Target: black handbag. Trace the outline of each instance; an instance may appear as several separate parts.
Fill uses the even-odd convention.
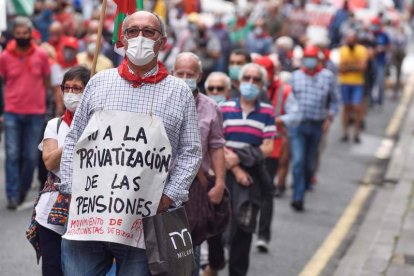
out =
[[[151,275],[170,276],[192,276],[195,269],[195,265],[193,247],[188,221],[184,207],[179,207],[174,210],[158,214],[154,216],[143,218],[144,237],[149,268]]]

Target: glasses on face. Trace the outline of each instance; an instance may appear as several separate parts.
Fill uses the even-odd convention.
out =
[[[142,36],[148,38],[153,38],[157,32],[158,33],[161,34],[161,31],[158,30],[150,27],[138,28],[140,27],[129,27],[131,28],[127,28],[124,33],[127,37],[128,38],[133,38],[138,37],[141,32],[142,32]]]
[[[61,85],[61,88],[62,92],[66,93],[70,93],[72,90],[72,93],[81,93],[84,89],[84,87],[78,86],[73,86]]]
[[[217,90],[219,92],[223,92],[225,88],[224,86],[208,86],[207,89],[210,93],[211,92],[215,90]]]
[[[249,82],[247,81],[253,80],[253,83],[259,83],[263,80],[259,77],[246,75],[243,75],[242,80],[246,82]]]

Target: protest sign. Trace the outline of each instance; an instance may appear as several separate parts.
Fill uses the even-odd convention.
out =
[[[145,248],[143,236],[142,218],[155,215],[167,177],[171,160],[171,147],[162,121],[158,117],[120,111],[99,111],[94,114],[74,149],[72,196],[69,213],[67,228],[64,238],[72,240],[90,240],[114,242],[141,248]]]

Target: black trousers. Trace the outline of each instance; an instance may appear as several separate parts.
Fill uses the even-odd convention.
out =
[[[210,267],[215,270],[219,270],[223,268],[224,268],[225,264],[224,249],[223,240],[223,236],[224,235],[220,234],[207,239],[208,245],[209,254],[208,258]]]
[[[249,264],[249,257],[252,239],[252,233],[245,231],[241,229],[235,223],[231,226],[237,228],[232,231],[234,234],[231,239],[230,246],[229,271],[229,276],[243,276],[247,275]]]
[[[62,239],[59,234],[49,229],[39,225],[39,230],[40,248],[42,259],[42,276],[63,276],[62,268],[61,263],[61,243]]]
[[[258,234],[258,239],[263,239],[268,242],[271,238],[271,225],[273,214],[273,191],[274,191],[273,180],[277,173],[278,165],[278,159],[268,158],[265,161],[266,169],[272,180],[270,184],[273,187],[268,187],[270,188],[265,190],[272,191],[271,193],[267,192],[263,193],[263,202],[260,211],[259,227]]]

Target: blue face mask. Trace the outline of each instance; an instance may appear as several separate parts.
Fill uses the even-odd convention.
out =
[[[309,69],[315,69],[318,64],[318,60],[316,58],[310,57],[304,57],[302,63],[303,61],[303,66],[304,66]]]
[[[219,104],[226,101],[226,97],[223,95],[209,95],[209,97],[213,100],[218,104]]]
[[[186,78],[181,79],[190,87],[191,91],[195,91],[197,88],[197,81],[196,79]]]
[[[254,84],[247,82],[242,82],[240,85],[240,92],[243,97],[247,100],[251,101],[256,99],[259,94],[260,91],[258,86]]]
[[[231,80],[238,80],[241,67],[242,66],[236,65],[230,65],[229,68],[229,76]]]

